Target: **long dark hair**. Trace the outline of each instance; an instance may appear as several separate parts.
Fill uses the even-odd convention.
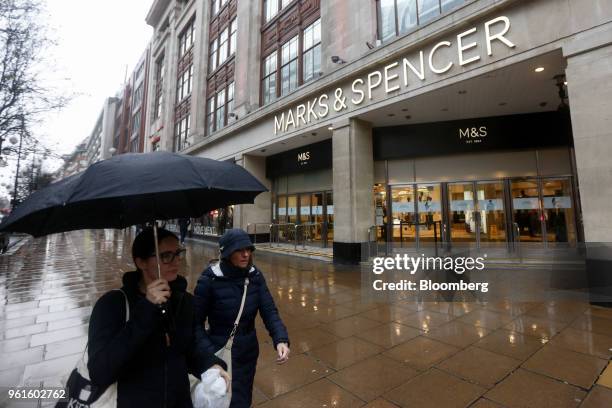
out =
[[[146,259],[155,254],[155,249],[154,232],[152,227],[146,227],[135,237],[132,247],[132,257],[136,265],[136,258]],[[164,228],[158,228],[157,231],[158,241],[157,239],[158,244],[167,237],[172,237],[178,241],[178,238],[176,234]],[[137,270],[138,266],[136,266]]]

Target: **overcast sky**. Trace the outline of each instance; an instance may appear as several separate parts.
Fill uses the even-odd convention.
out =
[[[62,87],[65,93],[76,95],[71,103],[59,113],[50,115],[35,135],[43,144],[59,154],[70,153],[78,143],[90,134],[101,111],[104,99],[115,94],[121,89],[126,73],[129,75],[138,61],[152,35],[152,28],[145,23],[145,18],[153,0],[113,0],[95,1],[73,0],[45,0],[50,37],[56,40],[57,46],[45,52],[49,68],[47,75],[55,86]],[[7,167],[0,168],[0,182],[12,184],[13,163]],[[0,188],[0,196],[5,195],[8,189]]]
[[[76,144],[89,135],[102,108],[104,99],[109,96],[114,96],[123,84],[126,73],[129,75],[142,54],[152,34],[152,29],[144,21],[152,0],[114,0],[94,1],[72,0],[46,0],[49,17],[48,22],[58,43],[54,53],[58,66],[57,78],[69,78],[67,89],[77,95],[70,105],[60,113],[49,118],[46,129],[51,143],[57,143],[57,148],[64,153],[72,151]]]

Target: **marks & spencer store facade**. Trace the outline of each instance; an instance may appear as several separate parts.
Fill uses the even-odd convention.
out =
[[[375,239],[393,249],[411,249],[439,239],[455,247],[485,248],[493,244],[518,242],[543,246],[574,246],[583,241],[608,241],[612,233],[612,160],[612,15],[612,5],[605,1],[471,1],[415,31],[359,53],[336,38],[322,7],[323,74],[315,81],[302,85],[297,91],[245,114],[244,118],[192,148],[191,153],[219,159],[235,159],[271,189],[257,198],[255,205],[234,208],[233,226],[245,228],[256,223],[308,224],[317,245],[333,248],[334,262],[359,263],[369,240]],[[329,62],[334,55],[347,63]]]

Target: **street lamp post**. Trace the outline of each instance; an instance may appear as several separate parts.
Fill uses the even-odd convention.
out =
[[[17,153],[17,163],[14,183],[13,200],[12,205],[13,210],[17,204],[17,196],[18,182],[20,165],[23,140],[23,133],[21,133],[19,139],[19,145]]]

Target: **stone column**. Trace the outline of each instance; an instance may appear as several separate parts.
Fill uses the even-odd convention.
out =
[[[263,223],[269,224],[271,220],[271,194],[272,182],[265,177],[266,162],[266,158],[260,156],[244,155],[236,159],[236,164],[240,165],[246,169],[271,191],[259,194],[256,198],[254,204],[248,204],[235,206],[234,213],[234,228],[240,228],[247,230],[248,224]],[[257,235],[267,234],[268,230],[259,224],[257,231]],[[251,226],[249,233],[255,233],[255,226]]]
[[[333,152],[333,188],[334,210],[334,241],[333,246],[334,262],[341,263],[360,263],[362,244],[367,242],[368,228],[374,223],[374,206],[372,194],[374,169],[371,124],[354,118],[346,122],[334,124],[334,128],[332,140]]]
[[[163,125],[160,142],[161,150],[173,151],[174,127],[174,111],[176,95],[177,70],[178,56],[178,33],[176,25],[179,17],[180,9],[175,6],[171,11],[169,17],[169,33],[165,50],[164,58],[165,72],[163,87],[163,103],[161,127]]]
[[[585,238],[587,245],[587,272],[592,302],[612,305],[612,243],[612,187],[612,113],[612,63],[612,25],[598,29],[605,31],[580,34],[573,38],[562,50],[567,58],[566,78],[568,83],[568,90],[581,206]],[[601,245],[592,243],[608,243]]]
[[[238,115],[238,119],[244,117],[259,106],[260,69],[261,37],[261,1],[238,1],[237,8],[238,27],[237,36],[237,46],[235,60],[235,78],[234,113]]]
[[[205,136],[206,99],[208,96],[206,90],[208,67],[209,29],[210,16],[209,14],[211,9],[210,2],[197,2],[193,5],[196,9],[195,14],[195,40],[193,60],[194,73],[191,96],[191,126],[188,138],[192,144],[200,142]]]
[[[585,237],[585,241],[612,241],[612,188],[609,188],[612,178],[612,85],[612,64],[612,45],[568,58],[568,65],[566,71],[573,133],[576,156],[576,165],[579,182]]]

